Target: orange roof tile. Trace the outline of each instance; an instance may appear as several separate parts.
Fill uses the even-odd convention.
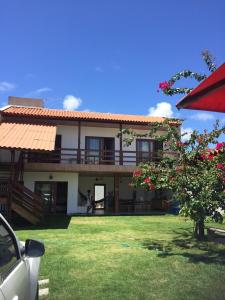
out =
[[[0,123],[0,148],[22,149],[50,151],[54,150],[55,145],[56,127],[54,126],[37,125],[29,124],[5,123]]]
[[[39,108],[23,107],[10,106],[2,111],[2,115],[15,116],[34,117],[38,118],[57,119],[77,120],[100,121],[105,121],[120,122],[129,123],[146,124],[156,122],[163,122],[165,118],[159,117],[153,117],[138,115],[113,114],[109,113],[86,112],[76,111],[59,110],[55,109]]]

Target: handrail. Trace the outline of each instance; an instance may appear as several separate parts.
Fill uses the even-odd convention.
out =
[[[10,189],[11,187],[12,195],[12,202],[16,203],[22,207],[26,210],[30,212],[35,216],[39,218],[43,217],[44,211],[44,203],[40,196],[39,196],[28,189],[22,185],[18,183],[12,183]]]
[[[177,156],[177,152],[167,151],[159,151],[151,152],[128,150],[111,150],[105,149],[101,150],[89,149],[65,148],[57,148],[51,152],[29,152],[25,153],[24,158],[26,162],[33,163],[64,163],[87,164],[100,164],[123,165],[136,165],[142,162],[158,162],[163,155]]]

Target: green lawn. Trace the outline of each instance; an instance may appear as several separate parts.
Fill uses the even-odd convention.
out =
[[[225,245],[204,242],[196,243],[189,238],[192,230],[192,223],[175,216],[123,216],[119,217],[74,217],[70,219],[55,218],[49,221],[49,225],[44,228],[28,228],[24,230],[17,230],[17,234],[20,239],[32,238],[44,241],[46,248],[46,253],[42,260],[40,278],[50,278],[50,299],[54,300],[85,299],[97,300],[106,299],[150,299],[159,300],[163,299],[196,300],[204,299],[216,300],[225,299]]]

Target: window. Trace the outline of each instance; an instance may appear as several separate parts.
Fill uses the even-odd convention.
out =
[[[114,138],[106,137],[86,137],[86,163],[97,164],[114,164],[114,163],[115,157],[114,159],[115,143]]]
[[[159,159],[160,159],[161,152],[163,149],[163,143],[160,141],[151,140],[145,139],[137,139],[136,142],[137,159],[137,163],[144,162],[155,161]]]
[[[17,244],[15,239],[11,232],[5,225],[1,219],[0,221],[0,271],[1,281],[5,279],[7,276],[15,266],[17,263],[19,258],[18,253]]]
[[[152,140],[144,140],[138,139],[137,142],[137,163],[143,162],[147,162],[152,160],[152,157],[154,149],[154,141]]]
[[[86,137],[86,145],[87,153],[86,151],[87,158],[86,156],[87,163],[91,163],[95,164],[96,163],[98,164],[100,160],[101,143],[101,139],[96,137]]]

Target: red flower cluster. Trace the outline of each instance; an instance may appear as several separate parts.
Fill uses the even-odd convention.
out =
[[[155,186],[152,182],[151,178],[150,177],[146,177],[143,182],[145,185],[146,183],[149,189],[150,190],[154,190],[155,188]]]
[[[155,189],[155,185],[154,184],[150,184],[149,187],[150,190],[154,190]]]
[[[135,171],[134,170],[133,176],[136,177],[140,177],[141,175],[141,171],[139,170]]]
[[[171,87],[172,85],[172,83],[167,82],[169,81],[163,81],[165,82],[161,82],[159,85],[159,88],[163,91]]]
[[[225,172],[225,167],[222,163],[218,163],[216,167],[218,168],[216,169],[219,169]]]
[[[225,142],[221,143],[218,143],[213,151],[213,149],[208,149],[205,153],[201,154],[201,159],[203,160],[210,159],[208,160],[213,160],[216,155],[217,157],[218,153],[219,152],[223,152],[223,147],[225,150]]]
[[[202,160],[208,160],[206,159],[210,160],[213,160],[214,158],[214,157],[218,154],[214,152],[214,153],[209,149],[204,153],[200,155],[202,156],[200,156]]]
[[[144,179],[144,183],[148,183],[147,184],[151,182],[151,178],[149,177],[148,177]]]
[[[218,143],[215,148],[215,150],[220,151],[218,150],[222,150],[220,149],[225,147],[225,143],[224,142],[222,143]]]

